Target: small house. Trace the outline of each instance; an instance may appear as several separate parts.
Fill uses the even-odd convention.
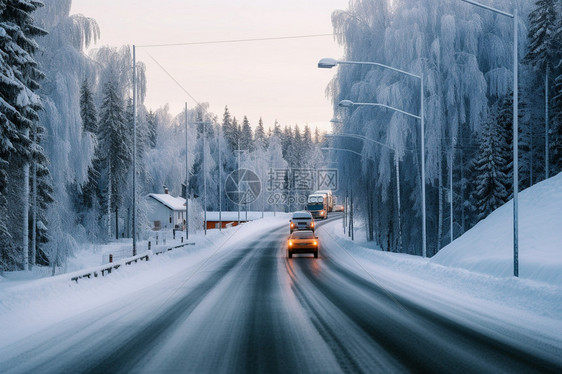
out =
[[[153,230],[158,230],[166,228],[171,229],[176,228],[183,229],[185,224],[186,210],[185,199],[180,197],[175,197],[169,194],[167,187],[164,194],[158,194],[152,193],[147,196],[147,203],[148,207],[147,214],[148,219],[152,226]]]

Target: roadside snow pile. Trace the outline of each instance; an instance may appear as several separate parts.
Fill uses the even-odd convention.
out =
[[[50,276],[51,269],[35,267],[36,272],[11,272],[0,278],[0,326],[6,313],[26,309],[35,310],[30,304],[41,305],[37,310],[46,310],[53,306],[45,306],[53,303],[59,305],[74,305],[77,299],[86,306],[92,307],[113,298],[118,298],[123,294],[137,290],[178,274],[197,270],[204,262],[215,256],[219,256],[228,251],[231,245],[237,245],[257,233],[264,235],[268,232],[278,228],[288,221],[288,215],[278,213],[276,217],[269,217],[220,231],[211,229],[206,237],[201,231],[191,235],[189,241],[195,244],[171,251],[162,256],[152,256],[149,262],[142,261],[130,266],[123,266],[109,276],[99,277],[94,280],[85,279],[76,283],[71,281],[71,277],[83,274],[85,269],[96,268],[102,264],[102,254],[108,253],[123,246],[123,240],[97,248],[97,253],[88,253],[89,250],[80,250],[70,266],[71,272]],[[168,246],[161,245],[154,249],[169,247],[178,244],[179,240],[168,240]],[[146,243],[141,243],[144,249],[146,253]]]
[[[561,173],[519,193],[519,277],[562,287],[562,173]],[[470,271],[491,275],[495,277],[513,277],[513,201],[511,200],[447,246],[440,250],[430,261],[435,264],[466,269]]]

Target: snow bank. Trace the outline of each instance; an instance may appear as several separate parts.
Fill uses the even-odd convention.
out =
[[[76,283],[70,280],[73,273],[66,273],[51,277],[46,276],[48,272],[43,273],[44,278],[35,279],[40,273],[24,272],[7,273],[5,278],[0,277],[0,326],[5,326],[5,336],[0,341],[0,350],[15,341],[77,314],[112,304],[118,304],[123,297],[150,287],[155,287],[163,281],[173,277],[188,278],[198,273],[209,260],[216,256],[220,256],[235,246],[245,242],[245,238],[261,233],[265,233],[283,226],[288,220],[289,215],[277,213],[277,217],[266,218],[221,231],[209,229],[207,237],[201,232],[190,236],[190,241],[196,244],[170,251],[160,256],[152,256],[149,262],[142,261],[129,266],[122,266],[109,275],[92,279],[83,279]],[[72,268],[79,264],[85,267],[100,266],[101,254],[120,246],[123,242],[119,241],[104,248],[98,248],[96,254],[77,259]],[[168,247],[176,244],[168,242]]]
[[[343,231],[340,222],[335,222],[321,228],[318,234],[322,241],[322,251],[333,257],[341,264],[393,294],[408,299],[455,320],[461,320],[479,330],[483,326],[491,326],[495,329],[516,330],[537,339],[560,346],[562,333],[562,287],[528,279],[509,277],[499,277],[472,271],[456,266],[456,262],[452,262],[451,266],[443,266],[430,259],[412,255],[384,252],[367,242],[359,234],[359,240],[352,241]],[[481,260],[485,266],[486,258],[493,263],[495,256],[493,252]],[[461,262],[465,259],[460,253],[455,260]]]
[[[519,277],[562,287],[562,173],[555,176],[521,192],[519,196]],[[495,211],[463,235],[444,248],[431,259],[432,263],[452,267],[456,267],[496,277],[513,277],[513,202],[510,201]]]

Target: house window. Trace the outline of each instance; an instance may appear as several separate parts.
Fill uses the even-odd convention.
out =
[[[172,215],[170,215],[169,218],[169,223],[172,223]]]

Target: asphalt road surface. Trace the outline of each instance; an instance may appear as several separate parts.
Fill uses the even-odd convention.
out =
[[[539,347],[527,340],[503,339],[501,331],[485,331],[461,324],[447,316],[421,307],[380,287],[359,267],[353,269],[340,263],[341,253],[327,243],[329,235],[321,229],[321,222],[317,229],[321,244],[319,258],[315,260],[312,255],[295,255],[291,260],[286,257],[287,224],[265,235],[250,237],[224,251],[219,250],[195,273],[177,274],[142,291],[127,296],[116,306],[106,305],[79,315],[22,340],[16,344],[21,353],[4,362],[0,356],[0,372],[53,373],[254,373],[354,373],[405,372],[503,373],[562,372],[562,359],[554,354],[556,347]]]

